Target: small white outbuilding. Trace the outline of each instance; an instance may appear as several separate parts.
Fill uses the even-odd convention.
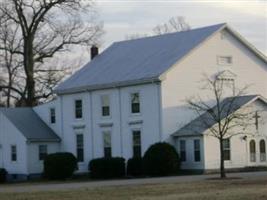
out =
[[[0,108],[0,139],[1,143],[0,150],[0,168],[4,168],[8,171],[9,175],[8,179],[16,180],[17,179],[21,180],[36,176],[40,176],[40,174],[43,170],[43,160],[46,154],[59,151],[59,145],[61,140],[48,125],[43,122],[38,115],[34,112],[32,108]]]

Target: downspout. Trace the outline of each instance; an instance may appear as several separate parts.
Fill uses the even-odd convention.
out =
[[[203,164],[202,162],[203,170],[202,168],[203,172],[205,172],[206,166],[206,153],[205,148],[206,150],[205,145],[206,141],[206,137],[203,133],[202,136],[202,148],[203,156],[202,160]]]
[[[158,95],[158,106],[159,122],[159,140],[162,141],[162,125],[163,121],[162,120],[162,100],[161,87],[161,83],[160,81],[157,85]]]
[[[121,102],[121,88],[118,88],[119,98],[119,118],[120,122],[119,120],[120,128],[120,138],[121,152],[121,157],[123,157],[123,141],[122,126],[122,112],[121,105],[122,107]]]
[[[30,177],[30,163],[29,154],[30,144],[31,144],[29,140],[26,139],[25,142],[26,151],[25,152],[26,156],[25,154],[26,160],[25,158],[26,162],[26,168],[25,171],[26,169],[26,174],[28,181]]]
[[[0,144],[1,146],[0,147],[1,155],[1,159],[2,167],[5,168],[4,163],[4,154],[3,150],[4,152],[3,143]],[[4,141],[2,140],[1,139],[1,137],[4,138],[2,134],[3,132],[4,134],[4,132],[1,127],[0,125],[0,142],[1,141]],[[2,115],[0,112],[0,123],[1,125],[1,121],[4,121],[2,119]]]
[[[93,127],[94,123],[93,122],[93,107],[92,96],[92,92],[88,91],[89,95],[91,112],[90,111],[91,125],[91,133],[92,147],[92,160],[94,157],[94,133],[93,129],[94,131]]]
[[[60,121],[61,125],[61,135],[62,139],[61,137],[60,148],[61,152],[63,152],[63,147],[65,142],[64,137],[64,127],[63,122],[64,122],[63,107],[63,98],[61,94],[60,99],[60,108],[61,122]]]
[[[245,141],[246,151],[246,158],[245,156],[246,160],[246,167],[250,166],[249,165],[249,158],[250,154],[248,157],[248,146],[249,144],[246,137]]]

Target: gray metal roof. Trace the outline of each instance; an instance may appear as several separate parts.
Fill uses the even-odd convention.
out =
[[[40,142],[44,141],[49,142],[59,142],[60,138],[56,135],[52,129],[45,124],[38,115],[34,112],[32,108],[0,108],[0,112],[2,112],[9,120],[25,137],[28,141],[33,142]]]
[[[219,121],[214,119],[208,111],[207,111],[193,120],[189,123],[171,135],[174,136],[188,136],[201,135],[207,130],[217,123]],[[220,118],[223,119],[236,111],[246,104],[254,100],[259,99],[256,97],[261,97],[257,95],[246,95],[248,96],[230,97],[225,99],[220,103],[221,109],[220,108],[221,112],[222,110]],[[214,106],[211,111],[213,113],[218,116],[216,106]]]
[[[167,34],[139,39],[117,42],[112,45],[77,72],[57,87],[55,91],[58,93],[79,92],[78,91],[111,87],[120,86],[124,84],[128,85],[150,81],[154,81],[159,80],[159,76],[166,71],[193,49],[214,33],[227,25],[225,24],[215,25],[191,30],[187,31]]]

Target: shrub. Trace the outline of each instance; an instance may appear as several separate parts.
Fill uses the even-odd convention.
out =
[[[143,166],[143,159],[138,157],[134,157],[134,158],[129,159],[127,163],[127,175],[134,176],[139,176],[144,175]]]
[[[0,168],[0,183],[5,183],[7,178],[7,172],[4,168]]]
[[[161,143],[157,143],[153,145],[151,145],[145,153],[143,160],[144,166],[144,170],[147,175],[154,176],[161,176],[172,175],[177,174],[180,167],[180,163],[179,156],[174,147],[167,143],[163,142]]]
[[[53,179],[65,179],[71,177],[76,169],[77,169],[77,160],[75,156],[73,154],[65,152],[66,153],[55,153],[47,155],[44,161],[44,175],[46,178]]]
[[[100,158],[91,160],[88,167],[90,174],[92,178],[101,179],[101,178],[105,179],[112,178],[117,178],[125,176],[125,159],[120,157],[117,157],[113,158]]]

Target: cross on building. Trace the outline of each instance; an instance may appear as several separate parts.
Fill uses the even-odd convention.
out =
[[[255,118],[255,123],[256,129],[257,131],[259,127],[259,123],[260,115],[258,113],[258,111],[256,111],[254,116],[252,117]]]

